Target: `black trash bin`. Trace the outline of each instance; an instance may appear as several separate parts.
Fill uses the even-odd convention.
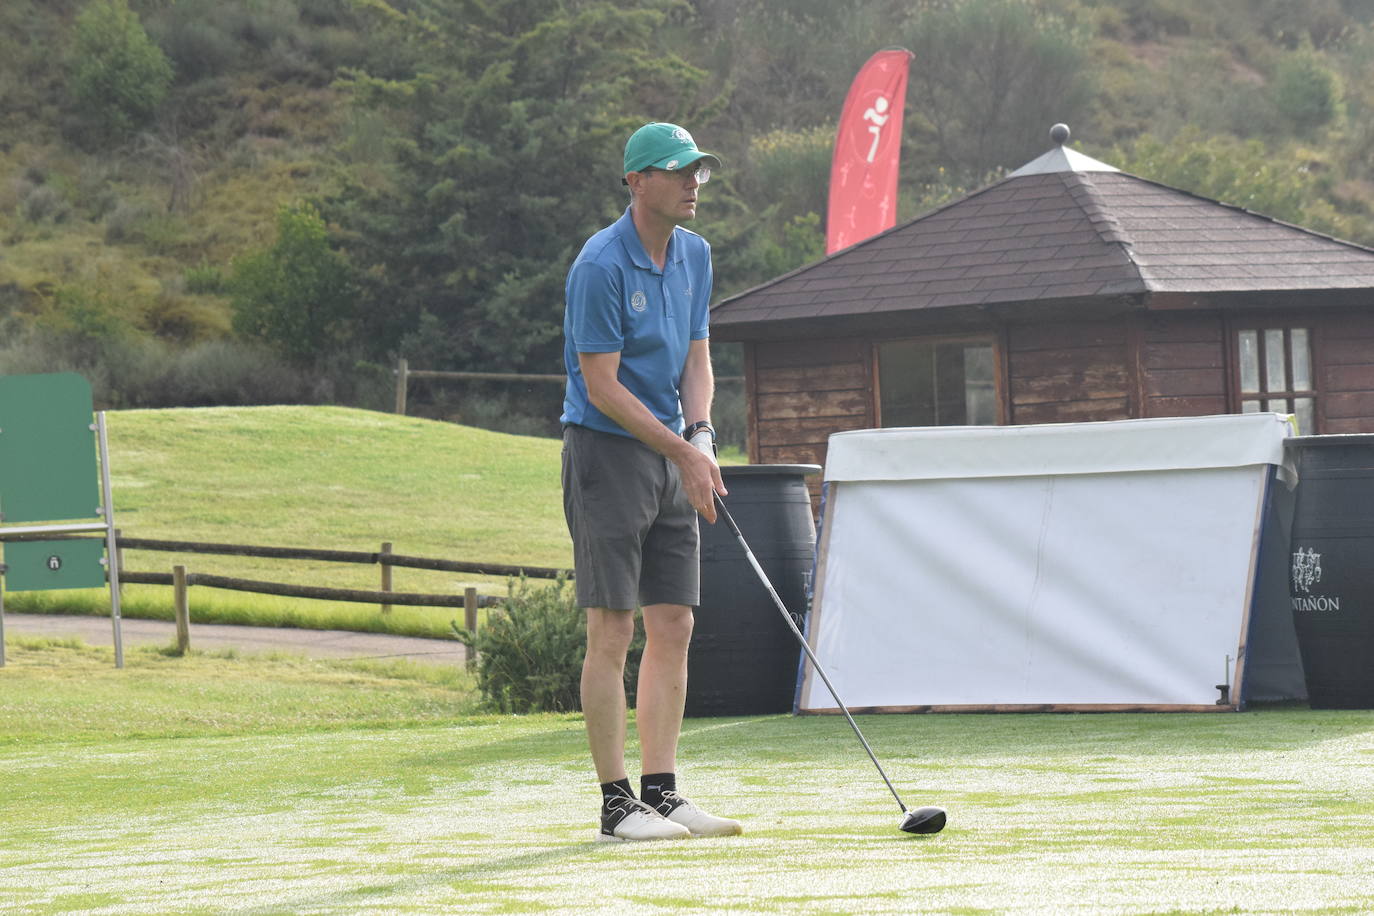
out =
[[[1299,475],[1290,551],[1290,593],[1297,636],[1311,707],[1329,709],[1374,709],[1374,434],[1297,437],[1288,441],[1298,452]]]
[[[793,708],[800,647],[747,560],[744,552],[723,519],[712,525],[701,521],[701,603],[697,609],[689,656],[686,715],[693,717],[789,713]],[[814,558],[815,529],[805,477],[821,470],[817,465],[750,465],[721,467],[728,494],[725,502],[748,544],[779,595],[800,626],[806,607],[806,589]]]

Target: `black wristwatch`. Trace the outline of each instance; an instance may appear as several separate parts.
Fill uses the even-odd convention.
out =
[[[684,439],[690,441],[695,433],[703,429],[707,430],[710,434],[713,445],[716,441],[716,433],[712,424],[708,421],[703,420],[695,422],[687,427],[682,434]]]

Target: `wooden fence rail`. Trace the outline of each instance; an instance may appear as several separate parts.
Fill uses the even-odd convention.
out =
[[[525,576],[530,578],[555,579],[561,576],[572,579],[572,570],[545,567],[456,561],[409,556],[380,551],[368,552],[226,544],[126,537],[118,542],[127,549],[187,553],[198,553],[366,564],[380,564],[389,566],[499,576]]]
[[[467,607],[465,596],[455,594],[432,594],[320,587],[277,583],[200,573],[186,573],[185,586],[198,585],[217,588],[278,596],[361,603],[437,607]],[[121,583],[170,586],[176,584],[172,573],[121,572]],[[498,596],[478,595],[477,607],[499,606],[506,600]]]
[[[189,613],[186,591],[194,585],[285,597],[378,604],[387,612],[392,605],[465,608],[464,627],[471,632],[477,631],[477,609],[501,606],[506,599],[500,596],[478,595],[474,587],[465,587],[463,595],[398,592],[391,590],[391,567],[399,567],[500,576],[522,576],[547,579],[572,578],[573,571],[555,568],[458,561],[392,554],[390,543],[384,543],[379,551],[369,552],[119,537],[120,554],[125,550],[224,555],[381,565],[383,590],[377,591],[278,583],[201,573],[188,573],[183,566],[175,566],[171,573],[125,571],[122,556],[119,563],[121,583],[173,586],[179,647],[184,651],[189,646]],[[0,542],[34,539],[26,535],[6,536],[0,532]],[[44,539],[66,539],[77,535],[49,534]]]
[[[491,381],[528,384],[549,383],[561,385],[566,383],[566,374],[428,370],[409,368],[408,360],[400,359],[393,373],[396,378],[394,412],[402,415],[406,413],[409,382],[410,378],[420,378],[461,381]],[[744,376],[717,376],[714,380],[718,383],[743,383]]]

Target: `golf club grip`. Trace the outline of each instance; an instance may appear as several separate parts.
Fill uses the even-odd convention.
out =
[[[753,553],[719,494],[714,494],[715,501],[728,526],[739,542],[747,559],[772,599],[775,605],[796,638],[801,648],[822,680],[864,748],[887,787],[904,813],[907,809],[845,704],[844,704],[806,639]]]

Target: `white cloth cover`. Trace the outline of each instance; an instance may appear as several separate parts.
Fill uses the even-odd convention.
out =
[[[1293,418],[1273,412],[1205,417],[1143,419],[1107,422],[1013,426],[896,428],[835,433],[829,439],[824,475],[824,481],[909,480],[1080,474],[1229,467],[1263,464],[1281,465],[1285,480],[1296,481],[1291,458],[1286,458],[1283,440],[1292,433]]]
[[[1230,683],[1232,701],[1241,696],[1239,681],[1260,524],[1272,464],[1281,464],[1289,425],[1274,414],[1049,426],[873,430],[833,435],[826,469],[827,495],[808,638],[844,702],[851,707],[889,709],[935,706],[1212,706],[1220,696],[1216,684]],[[838,708],[808,663],[797,692],[799,711]]]

